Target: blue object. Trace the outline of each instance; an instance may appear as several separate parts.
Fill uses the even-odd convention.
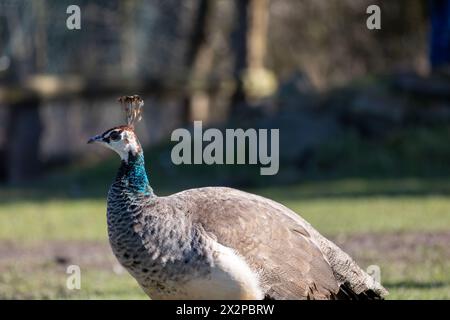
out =
[[[430,0],[430,19],[431,23],[430,46],[430,62],[433,70],[434,69],[450,64],[450,0]]]

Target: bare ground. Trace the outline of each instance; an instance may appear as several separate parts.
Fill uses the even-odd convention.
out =
[[[0,242],[0,271],[13,265],[20,265],[22,270],[35,270],[36,266],[47,267],[55,267],[59,266],[63,267],[67,265],[74,264],[82,266],[86,268],[113,268],[117,263],[112,253],[108,243],[92,241],[49,241],[31,245],[22,245],[8,241]]]
[[[443,231],[439,232],[415,232],[364,234],[330,238],[343,249],[352,257],[359,262],[376,259],[393,263],[422,263],[424,258],[432,258],[437,256],[441,259],[450,260],[450,231]]]
[[[442,232],[417,232],[378,234],[368,234],[334,237],[330,238],[362,265],[379,261],[386,263],[421,263],[425,259],[431,259],[435,257],[446,260],[450,260],[450,231]],[[117,263],[107,242],[83,241],[51,241],[30,245],[21,245],[17,243],[3,240],[0,244],[0,272],[14,265],[20,265],[21,269],[34,269],[38,266],[45,268],[63,267],[70,264],[76,264],[88,268],[113,268],[117,269]]]

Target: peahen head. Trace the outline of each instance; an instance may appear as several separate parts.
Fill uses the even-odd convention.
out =
[[[125,111],[127,124],[109,129],[102,134],[91,137],[88,141],[88,143],[98,143],[117,152],[123,161],[128,162],[131,157],[135,158],[142,155],[142,148],[134,131],[134,124],[140,120],[141,118],[142,107],[144,104],[143,100],[137,95],[130,96],[123,96],[118,99]]]
[[[130,156],[135,157],[142,154],[142,148],[136,135],[132,127],[125,125],[112,128],[106,131],[102,134],[91,137],[88,141],[88,143],[97,143],[113,150],[120,156],[123,161],[128,162]]]
[[[119,169],[116,180],[119,184],[134,192],[150,196],[154,195],[152,188],[150,187],[148,177],[145,168],[143,152],[137,136],[134,131],[134,123],[140,120],[141,116],[141,109],[143,105],[143,101],[138,95],[128,96],[119,98],[120,103],[124,106],[127,118],[127,125],[118,126],[110,129],[101,134],[90,138],[87,143],[97,143],[113,150],[118,153],[122,160],[122,164]]]

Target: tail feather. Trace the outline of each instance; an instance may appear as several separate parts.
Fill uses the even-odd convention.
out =
[[[370,289],[362,292],[358,294],[353,291],[350,286],[346,283],[341,285],[337,294],[335,298],[338,300],[383,300],[384,298],[382,295]]]
[[[359,267],[353,259],[336,245],[322,236],[318,234],[316,239],[318,240],[321,249],[331,266],[334,273],[335,277],[340,284],[339,297],[351,297],[354,299],[381,299],[389,293],[379,282],[375,281],[372,277]]]

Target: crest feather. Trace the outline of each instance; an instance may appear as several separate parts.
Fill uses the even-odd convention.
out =
[[[135,123],[141,120],[142,116],[142,107],[144,103],[143,99],[138,95],[132,95],[130,96],[122,96],[118,98],[118,100],[121,104],[125,111],[126,115],[126,117],[127,125],[133,128]]]

